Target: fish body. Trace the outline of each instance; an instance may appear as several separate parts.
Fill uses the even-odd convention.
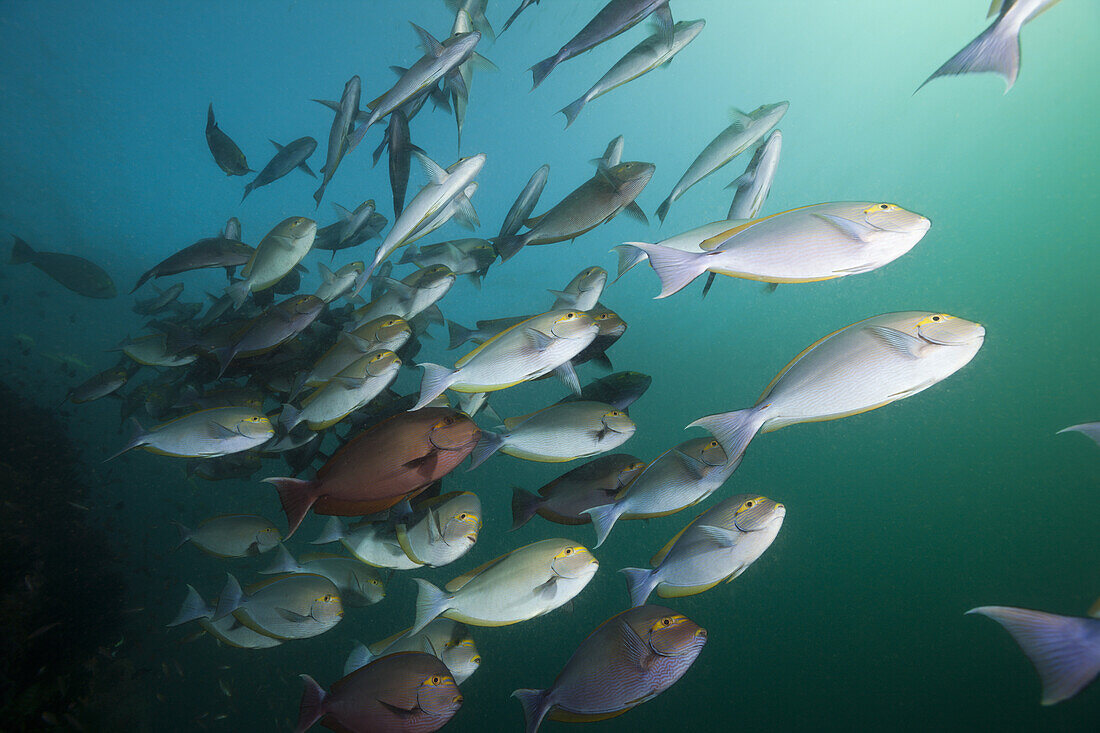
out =
[[[280,422],[288,433],[304,421],[311,430],[320,431],[332,426],[354,411],[367,404],[390,385],[396,378],[402,362],[393,351],[377,350],[360,357],[305,398],[300,409],[285,404]]]
[[[539,217],[529,220],[530,230],[524,233],[498,239],[494,242],[503,261],[508,259],[525,246],[555,243],[574,239],[616,216],[623,210],[633,211],[634,215],[644,217],[634,202],[651,178],[655,168],[652,164],[643,162],[623,162],[612,168],[601,168],[595,176],[570,193],[560,202]]]
[[[209,103],[205,134],[209,149],[218,167],[229,176],[243,176],[252,171],[248,166],[245,155],[231,138],[219,128],[216,122],[212,104]]]
[[[417,247],[413,245],[407,249],[399,264],[413,263],[422,268],[434,265],[444,265],[456,275],[469,275],[478,283],[483,275],[493,263],[496,257],[496,252],[489,240],[477,238],[463,238]]]
[[[372,733],[379,731],[398,733],[429,733],[442,727],[456,714],[463,700],[454,679],[442,661],[432,655],[419,652],[402,652],[381,657],[338,680],[327,694],[309,675],[300,675],[305,684],[295,733],[303,733],[319,721],[328,728],[349,733]]]
[[[683,676],[696,660],[707,640],[706,631],[681,614],[661,606],[644,606],[625,611],[604,622],[583,641],[549,688],[543,690],[521,689],[512,693],[522,704],[526,720],[526,733],[535,733],[545,718],[569,722],[597,721],[619,715],[651,699],[670,687]]]
[[[639,43],[624,56],[582,96],[561,110],[567,119],[566,127],[572,124],[587,103],[669,62],[699,34],[705,25],[705,20],[678,21],[673,28],[671,44],[666,30],[661,29]]]
[[[629,29],[653,13],[657,11],[664,26],[671,27],[671,13],[668,8],[668,0],[610,0],[583,28],[554,55],[531,67],[533,82],[533,88],[537,88],[550,72],[560,63],[583,53]]]
[[[583,311],[591,311],[596,308],[607,282],[608,274],[602,267],[592,266],[586,268],[577,274],[563,290],[551,292],[556,297],[551,309],[573,308]]]
[[[467,626],[445,618],[437,618],[417,634],[409,636],[406,629],[367,647],[360,645],[349,656],[344,669],[345,675],[365,665],[374,659],[400,652],[425,652],[433,654],[443,662],[459,685],[466,681],[477,669],[481,661],[477,648]]]
[[[652,377],[643,373],[631,371],[621,371],[593,381],[583,387],[580,394],[569,395],[559,401],[566,402],[581,400],[603,402],[618,410],[625,410],[642,396],[648,389],[652,381]]]
[[[353,127],[356,115],[359,110],[361,90],[361,81],[358,75],[354,75],[346,83],[340,100],[339,107],[331,126],[328,140],[326,162],[322,170],[323,177],[320,186],[314,194],[315,202],[319,205],[328,184],[347,149],[347,138]]]
[[[168,257],[144,273],[138,280],[131,293],[151,278],[157,278],[205,268],[225,268],[230,271],[239,266],[245,265],[251,258],[254,251],[252,247],[239,241],[220,236],[200,240]]]
[[[386,315],[369,321],[349,332],[342,332],[333,346],[320,357],[304,381],[305,386],[318,387],[326,383],[357,360],[366,355],[379,350],[398,351],[411,337],[411,328],[406,320],[397,316]]]
[[[498,236],[502,239],[516,234],[530,216],[536,206],[547,181],[550,167],[544,164],[534,172],[506,215]]]
[[[471,625],[484,626],[500,626],[513,624],[545,614],[571,600],[588,584],[598,568],[598,563],[588,550],[570,540],[548,539],[517,549],[451,581],[444,592],[423,579],[415,579],[420,587],[416,605],[416,619],[409,634],[416,634],[431,621],[440,616]]]
[[[312,155],[317,145],[316,139],[306,136],[295,140],[285,146],[281,145],[273,140],[270,141],[277,151],[273,157],[254,179],[246,185],[242,197],[242,202],[252,190],[269,184],[298,168],[312,176],[317,177],[307,164],[308,158]]]
[[[230,342],[213,350],[220,366],[219,377],[235,358],[261,354],[276,348],[301,333],[318,317],[325,306],[324,301],[311,294],[293,296],[273,306],[232,335]]]
[[[646,466],[608,505],[588,509],[598,539],[596,547],[601,545],[618,519],[646,519],[670,515],[704,500],[717,490],[736,469],[740,461],[730,461],[718,441],[710,438],[695,438],[683,442],[662,454]]]
[[[242,270],[243,280],[234,283],[227,291],[238,308],[243,303],[249,292],[255,293],[274,286],[295,269],[311,248],[317,232],[316,222],[304,217],[289,217],[278,224],[263,238]]]
[[[270,478],[264,480],[275,485],[290,526],[289,537],[310,509],[317,513],[344,516],[366,515],[386,509],[415,495],[456,467],[471,452],[481,432],[468,417],[447,408],[429,408],[413,412],[400,413],[364,431],[343,446],[318,472],[316,480],[308,481],[290,478]]]
[[[349,292],[358,276],[362,273],[364,266],[362,261],[345,264],[334,273],[322,263],[318,263],[318,268],[322,278],[322,284],[314,294],[325,303],[330,303]]]
[[[342,601],[345,605],[361,607],[372,605],[381,601],[385,594],[384,584],[380,575],[375,569],[362,563],[358,559],[326,554],[306,554],[296,561],[283,545],[279,544],[277,558],[273,564],[260,572],[264,574],[307,573],[319,575],[329,579],[338,589]]]
[[[599,330],[591,316],[581,311],[567,310],[549,312],[523,321],[501,332],[458,360],[453,370],[425,362],[419,364],[424,370],[420,398],[414,410],[428,404],[447,389],[474,393],[500,390],[560,368],[568,368],[575,381],[575,373],[566,364],[596,337]]]
[[[64,401],[70,401],[74,404],[80,404],[96,400],[113,394],[127,383],[131,372],[122,368],[114,367],[95,375],[68,391]]]
[[[513,488],[512,510],[514,530],[525,524],[536,514],[555,523],[569,525],[578,525],[590,522],[592,517],[585,510],[613,502],[615,496],[646,467],[646,463],[629,454],[611,454],[596,458],[567,472],[540,488],[537,496],[517,487]]]
[[[116,297],[117,290],[110,276],[100,267],[87,259],[70,254],[38,251],[33,249],[23,240],[13,235],[13,245],[9,264],[16,265],[29,263],[69,290],[85,297],[101,299],[110,299]]]
[[[250,557],[274,549],[282,538],[277,529],[267,518],[255,515],[233,514],[212,517],[205,520],[193,530],[175,522],[180,534],[180,546],[189,542],[205,553],[218,558],[233,558]]]
[[[438,567],[449,564],[465,555],[476,543],[482,524],[482,509],[480,501],[476,495],[470,492],[449,492],[421,502],[415,507],[415,513],[396,525],[396,537],[400,546],[410,560],[420,566]]]
[[[162,291],[153,286],[157,293],[154,297],[144,300],[137,300],[131,310],[140,315],[152,315],[169,307],[182,293],[185,286],[181,283],[177,283]]]
[[[359,245],[370,239],[379,237],[381,231],[389,222],[383,215],[376,213],[376,205],[372,198],[357,206],[353,212],[338,205],[333,205],[341,217],[338,221],[318,229],[312,248],[334,252]]]
[[[498,450],[521,459],[542,462],[561,462],[588,457],[619,447],[635,434],[636,426],[626,413],[614,409],[604,403],[578,401],[555,404],[530,414],[504,420],[505,433],[483,432],[481,441],[472,454],[472,469]]]
[[[266,442],[275,434],[268,418],[258,411],[248,408],[228,407],[198,411],[173,420],[146,431],[138,425],[134,435],[126,446],[111,458],[138,447],[157,454],[178,457],[204,458],[222,456],[255,448]]]
[[[979,324],[942,313],[909,311],[879,315],[857,322],[824,337],[803,351],[772,380],[755,406],[746,410],[707,416],[690,424],[709,430],[722,445],[732,462],[737,462],[757,432],[770,432],[792,424],[837,419],[875,409],[914,395],[950,376],[970,362],[984,343],[985,329]]]
[[[386,287],[386,291],[366,305],[355,310],[352,315],[352,322],[358,325],[389,315],[395,315],[409,322],[430,308],[448,292],[456,280],[456,275],[443,265],[432,265],[415,271],[398,282],[386,277],[382,281]]]
[[[780,120],[788,109],[789,103],[785,101],[779,103],[763,105],[749,115],[733,110],[734,121],[705,147],[685,172],[666,199],[657,210],[658,217],[663,222],[671,205],[694,185],[729,162],[763,138]]]
[[[394,216],[399,218],[403,210],[410,173],[413,147],[410,135],[408,117],[402,109],[397,109],[391,114],[386,133],[386,142],[388,149],[388,170],[390,179]]]
[[[701,514],[671,540],[651,560],[652,569],[624,568],[633,607],[642,605],[654,589],[661,598],[679,597],[701,593],[723,582],[729,582],[738,577],[771,546],[784,521],[786,507],[768,498],[749,494],[741,494],[725,499]]]
[[[768,196],[778,165],[782,144],[782,133],[775,128],[758,147],[744,173],[730,184],[727,188],[737,188],[726,219],[750,220],[756,218]]]
[[[733,277],[772,283],[801,283],[823,281],[872,271],[904,255],[923,238],[932,224],[927,218],[893,204],[864,202],[833,202],[802,207],[739,224],[700,243],[700,251],[694,252],[643,243],[628,243],[646,252],[649,264],[661,280],[662,289],[657,298],[664,298],[677,292],[706,271]]]
[[[524,10],[533,4],[538,5],[540,0],[521,0],[520,4],[505,23],[500,32],[501,34],[508,29],[518,16]]]
[[[1018,76],[1020,65],[1020,45],[1019,34],[1024,25],[1056,4],[1060,0],[993,0],[989,15],[997,14],[997,19],[980,35],[946,62],[918,87],[917,92],[929,82],[938,77],[980,72],[993,72],[1002,76],[1006,83],[1005,94],[1011,89]]]
[[[227,583],[219,597],[213,620],[219,620],[231,614],[244,625],[261,634],[284,640],[309,638],[321,634],[335,626],[343,617],[343,608],[337,587],[332,581],[321,575],[307,573],[279,575],[243,589],[232,575],[228,575]]]

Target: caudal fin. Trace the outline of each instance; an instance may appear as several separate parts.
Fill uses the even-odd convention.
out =
[[[422,362],[418,364],[423,370],[420,394],[418,401],[411,411],[419,410],[430,403],[442,394],[452,384],[457,380],[457,372],[441,365],[426,362]]]
[[[264,574],[274,574],[299,572],[302,568],[299,564],[281,542],[278,545],[274,562],[268,567],[257,572]]]
[[[688,252],[656,244],[635,242],[630,245],[644,252],[648,257],[649,264],[661,281],[662,291],[655,297],[658,299],[667,297],[681,290],[707,270],[710,254],[706,252]]]
[[[270,477],[262,480],[275,486],[277,490],[282,507],[286,515],[288,523],[288,530],[283,539],[289,539],[301,523],[309,509],[317,499],[316,489],[319,484],[315,481],[310,481],[286,477]]]
[[[237,579],[231,574],[227,572],[227,582],[219,596],[217,605],[211,620],[216,621],[227,616],[240,607],[244,597],[244,593]]]
[[[136,418],[131,417],[129,421],[131,425],[131,437],[127,444],[119,451],[105,459],[104,462],[109,461],[134,448],[145,444],[147,440],[148,434],[142,427]]]
[[[511,694],[521,702],[525,718],[526,733],[536,733],[548,711],[547,695],[545,690],[525,689],[517,689]]]
[[[344,677],[370,663],[375,658],[366,646],[358,642],[350,653],[346,660],[343,670]]]
[[[701,427],[709,431],[721,444],[726,454],[728,464],[739,462],[747,446],[759,431],[766,419],[762,406],[748,409],[706,416],[691,423],[686,427]]]
[[[210,608],[201,596],[193,586],[187,585],[188,593],[179,611],[174,619],[166,625],[169,627],[174,627],[201,618],[210,618],[214,613],[214,609]]]
[[[526,242],[524,235],[513,234],[508,236],[498,237],[491,241],[496,251],[502,262],[507,261],[525,246]]]
[[[970,609],[967,614],[980,614],[997,621],[1010,633],[1037,670],[1042,682],[1042,705],[1051,705],[1071,697],[1092,681],[1100,671],[1100,620],[1071,617],[1012,607],[987,606]]]
[[[248,280],[239,280],[232,283],[228,288],[226,292],[232,301],[234,309],[236,309],[243,305],[250,291],[250,284]]]
[[[672,196],[671,195],[663,201],[659,206],[656,213],[661,223],[663,223],[673,202]]]
[[[294,733],[304,733],[325,715],[324,704],[326,693],[314,679],[303,673],[300,677],[305,685],[300,703],[298,720]]]
[[[193,534],[192,530],[181,523],[172,521],[172,524],[176,525],[179,535],[179,541],[173,550],[178,550],[192,538]]]
[[[597,541],[593,547],[600,547],[607,537],[612,528],[623,511],[618,504],[613,503],[588,509],[581,512],[589,515],[597,536]]]
[[[631,607],[637,607],[643,605],[651,594],[657,583],[655,571],[651,569],[624,568],[619,571],[624,574],[631,600]]]
[[[33,261],[36,253],[25,241],[20,238],[13,235],[13,245],[9,264],[16,265],[27,263]]]
[[[404,634],[406,638],[414,636],[418,633],[433,620],[449,609],[449,605],[454,596],[438,588],[426,580],[420,579],[414,579],[419,588],[416,604],[415,619],[413,626]]]
[[[1006,81],[1005,93],[1012,88],[1018,75],[1020,63],[1019,25],[1005,23],[1005,15],[1001,18],[945,63],[917,88],[917,92],[932,80],[938,77],[981,72],[994,72],[1000,74]]]
[[[573,123],[587,102],[588,100],[586,96],[582,96],[576,100],[560,110],[560,112],[566,116],[567,120],[566,129]]]
[[[472,470],[477,467],[492,455],[498,451],[505,443],[505,437],[502,433],[497,433],[487,430],[482,430],[479,441],[471,453],[471,463],[468,470]]]
[[[618,272],[614,283],[628,271],[637,265],[647,260],[648,256],[646,252],[634,245],[636,243],[624,243],[623,245],[619,245],[612,248],[618,255]]]
[[[447,349],[452,350],[467,342],[475,332],[474,330],[467,328],[451,320],[446,320],[449,336],[449,343]]]
[[[533,84],[532,90],[538,87],[550,72],[561,62],[562,58],[561,54],[560,54],[545,59],[530,67],[530,71],[532,72]]]
[[[513,520],[512,526],[509,531],[513,531],[523,526],[536,514],[538,509],[542,502],[540,497],[519,487],[513,487],[513,495],[511,505]]]
[[[331,516],[323,528],[321,533],[311,544],[319,545],[338,541],[347,536],[346,528],[341,519],[336,516]]]

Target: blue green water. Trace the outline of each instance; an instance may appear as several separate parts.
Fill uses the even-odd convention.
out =
[[[638,199],[652,226],[622,216],[571,243],[530,248],[491,270],[480,292],[461,280],[440,304],[446,316],[462,323],[548,308],[547,288],[560,288],[587,264],[616,267],[610,247],[631,240],[654,241],[724,216],[748,153],[685,194],[660,229],[652,213],[700,149],[729,122],[728,111],[789,99],[781,163],[764,215],[820,201],[891,201],[930,217],[933,229],[907,256],[870,274],[764,292],[758,283],[721,278],[704,301],[697,285],[662,301],[652,271],[641,266],[606,291],[603,300],[631,325],[609,354],[616,367],[651,373],[654,386],[630,411],[639,431],[622,449],[647,460],[687,437],[682,427],[701,415],[749,406],[778,369],[805,346],[840,327],[878,313],[919,309],[953,313],[986,326],[986,345],[963,371],[912,399],[842,421],[795,426],[755,440],[738,471],[713,499],[750,491],[783,501],[789,514],[775,544],[742,578],[701,595],[667,602],[709,630],[709,643],[688,675],[660,697],[593,730],[666,730],[689,723],[701,730],[1094,730],[1100,715],[1097,685],[1050,709],[1039,706],[1039,678],[1007,634],[990,621],[962,615],[970,607],[1000,603],[1081,616],[1098,595],[1100,451],[1081,435],[1054,435],[1067,425],[1100,419],[1096,212],[1100,210],[1099,6],[1083,0],[1062,3],[1024,29],[1021,77],[1009,94],[992,74],[937,80],[914,96],[918,83],[984,28],[982,2],[738,2],[673,0],[676,19],[706,18],[707,28],[671,64],[592,102],[567,131],[557,110],[581,94],[648,31],[641,26],[560,67],[533,93],[527,67],[552,53],[592,16],[599,2],[559,0],[528,9],[498,41],[477,47],[500,71],[476,74],[459,152],[452,117],[429,106],[412,122],[412,140],[443,165],[480,151],[488,155],[474,203],[489,238],[531,173],[544,162],[552,167],[539,212],[585,181],[610,138],[625,135],[624,160],[652,161],[657,173]],[[207,103],[258,170],[279,143],[309,134],[320,142],[310,164],[320,168],[332,115],[309,99],[336,98],[352,73],[362,76],[364,102],[392,85],[391,64],[407,66],[420,57],[408,19],[444,38],[454,17],[439,0],[316,2],[211,3],[8,2],[0,6],[1,227],[42,249],[83,255],[107,268],[124,294],[144,269],[238,216],[248,243],[289,215],[313,216],[314,180],[297,171],[239,201],[244,178],[227,178],[215,167],[202,136]],[[121,633],[102,642],[147,673],[111,703],[130,730],[194,730],[198,724],[235,731],[289,730],[297,716],[301,672],[331,685],[353,640],[373,642],[411,623],[416,575],[438,583],[522,544],[557,535],[592,542],[591,527],[561,527],[538,519],[509,534],[511,485],[536,489],[567,468],[497,456],[473,473],[452,473],[445,486],[479,493],[486,525],[471,554],[450,568],[395,575],[382,604],[354,611],[327,635],[263,651],[233,650],[165,628],[190,582],[209,599],[222,587],[226,565],[177,543],[171,519],[191,524],[219,512],[256,512],[283,523],[275,492],[257,480],[286,470],[270,460],[252,482],[194,483],[173,459],[140,453],[103,468],[99,461],[122,446],[116,402],[105,400],[56,413],[85,455],[91,522],[107,528],[127,587],[119,602]],[[462,689],[466,702],[447,730],[521,729],[513,688],[547,686],[586,633],[628,604],[619,568],[641,564],[697,513],[688,510],[668,518],[621,524],[596,553],[602,568],[572,609],[502,629],[472,629],[484,663]],[[143,329],[129,296],[95,302],[66,291],[35,269],[0,267],[5,381],[50,412],[73,384],[116,361],[106,350]],[[365,149],[344,159],[316,216],[332,222],[331,201],[350,207],[369,197],[392,219],[385,162],[372,169]],[[561,397],[559,383],[543,382],[502,391],[491,402],[502,416],[527,413]],[[223,273],[179,275],[189,301],[224,287]],[[441,326],[417,359],[450,363]],[[323,521],[311,516],[290,548],[303,553]],[[516,2],[492,0],[487,15],[499,28]],[[336,265],[370,257],[374,243],[336,254]],[[269,560],[227,563],[242,580]],[[56,355],[77,357],[76,379],[59,371]],[[310,290],[327,252],[308,256]],[[469,235],[451,223],[426,242]],[[412,369],[397,382],[402,394],[418,389]],[[423,181],[414,170],[408,199]]]

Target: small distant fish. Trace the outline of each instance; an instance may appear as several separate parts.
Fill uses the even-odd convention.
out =
[[[70,254],[36,251],[22,239],[13,235],[13,245],[9,264],[16,265],[30,263],[66,288],[76,293],[90,298],[109,299],[116,297],[117,290],[110,276],[100,267],[87,259]]]
[[[347,149],[347,137],[353,128],[355,117],[359,110],[361,83],[359,75],[355,75],[346,82],[339,104],[339,108],[334,118],[329,135],[326,162],[322,170],[323,178],[320,186],[313,195],[318,207],[329,182],[332,178]]]
[[[212,103],[209,103],[205,134],[209,149],[218,167],[230,176],[242,176],[253,171],[248,166],[245,155],[231,138],[219,128],[215,120]]]
[[[1100,422],[1094,422],[1071,426],[1058,431],[1057,435],[1068,432],[1078,432],[1083,434],[1099,445],[1100,445]]]
[[[69,390],[62,402],[69,401],[75,404],[80,404],[96,400],[113,394],[128,382],[130,374],[129,370],[116,367],[104,371],[90,378],[81,384]]]
[[[538,5],[540,0],[521,0],[520,4],[508,19],[500,30],[500,34],[503,34],[523,11],[534,3],[534,4]]]
[[[1037,670],[1042,683],[1042,705],[1052,705],[1072,697],[1094,680],[1100,671],[1100,606],[1095,603],[1088,618],[1072,617],[1014,607],[986,606],[971,609],[965,613],[983,615],[996,621],[1008,631]]]
[[[1017,78],[1020,66],[1020,45],[1019,34],[1024,25],[1056,4],[1060,0],[993,0],[988,16],[997,14],[997,18],[991,26],[945,63],[918,87],[917,91],[937,77],[980,72],[994,72],[1000,74],[1006,81],[1005,93],[1011,89]]]
[[[233,360],[239,357],[252,356],[270,351],[298,335],[316,320],[325,307],[325,302],[311,294],[293,296],[272,306],[231,335],[227,342],[211,349],[219,364],[219,377],[223,374]]]
[[[518,689],[511,694],[522,703],[528,733],[536,733],[544,718],[572,722],[596,721],[616,716],[653,698],[677,682],[693,664],[707,641],[706,631],[684,616],[661,606],[645,606],[624,611],[604,622],[584,640],[548,689]]]
[[[285,146],[281,145],[273,140],[269,140],[277,151],[275,155],[253,180],[245,186],[242,201],[256,188],[267,185],[281,178],[297,168],[313,177],[317,177],[309,166],[307,161],[316,148],[317,142],[314,138],[306,136],[293,141]]]

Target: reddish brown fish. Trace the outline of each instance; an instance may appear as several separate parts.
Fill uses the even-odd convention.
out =
[[[416,495],[452,470],[467,457],[480,438],[480,431],[468,416],[448,408],[426,408],[417,411],[400,413],[366,430],[337,451],[319,471],[315,480],[309,481],[284,477],[263,479],[276,486],[289,526],[285,539],[291,536],[311,507],[316,514],[347,516],[357,516],[380,512]]]
[[[402,652],[381,657],[337,681],[327,694],[309,675],[300,675],[305,684],[295,733],[303,733],[317,722],[333,730],[349,733],[373,733],[377,731],[392,731],[396,733],[429,733],[445,725],[461,706],[463,699],[448,668],[435,656],[417,652]]]

